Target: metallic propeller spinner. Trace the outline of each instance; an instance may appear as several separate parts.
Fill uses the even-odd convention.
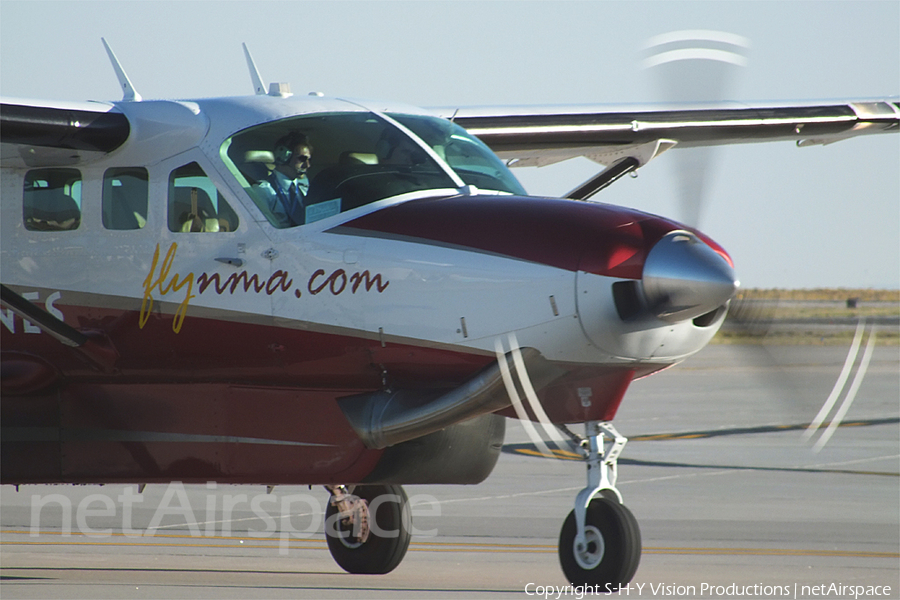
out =
[[[644,293],[651,311],[663,321],[678,322],[698,317],[716,310],[727,303],[735,294],[739,286],[732,266],[720,255],[694,235],[685,231],[676,231],[668,234],[655,244],[648,255],[644,265],[642,280]]]

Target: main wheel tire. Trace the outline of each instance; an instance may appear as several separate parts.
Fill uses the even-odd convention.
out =
[[[638,524],[630,510],[613,499],[602,497],[593,499],[586,510],[585,523],[587,546],[580,552],[575,548],[576,524],[574,509],[568,516],[561,530],[559,544],[559,555],[562,568],[569,582],[576,585],[599,586],[603,591],[614,590],[630,581],[636,572],[641,557],[641,539]]]
[[[327,543],[332,556],[339,566],[349,573],[358,574],[386,574],[398,566],[406,554],[411,538],[411,522],[408,505],[408,497],[401,486],[389,485],[356,486],[352,493],[365,501],[370,508],[369,521],[370,531],[365,543],[359,543],[339,517],[337,508],[330,504],[326,507],[325,530]]]

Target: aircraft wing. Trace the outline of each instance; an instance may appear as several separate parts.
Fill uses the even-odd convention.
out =
[[[475,135],[512,166],[542,166],[581,156],[605,165],[633,156],[640,167],[665,149],[794,139],[801,146],[831,143],[859,135],[900,131],[900,103],[895,99],[796,105],[761,105],[721,104],[698,107],[609,107],[478,107],[434,109],[438,115],[450,119]],[[41,103],[3,98],[0,107],[0,165],[9,167],[62,166],[88,162],[121,146],[131,133],[127,118],[110,103]]]
[[[450,119],[478,137],[511,166],[542,166],[576,157],[583,156],[605,165],[630,156],[636,158],[641,165],[660,152],[671,147],[691,147],[784,140],[795,140],[799,146],[827,144],[860,135],[900,131],[900,101],[889,99],[798,105],[762,105],[720,104],[697,107],[629,107],[621,108],[602,106],[576,108],[566,107],[493,107],[439,108],[437,114]]]
[[[7,167],[65,166],[84,163],[113,151],[126,141],[130,133],[130,127],[127,118],[110,104],[88,102],[80,103],[54,103],[2,98],[0,105],[0,166]]]

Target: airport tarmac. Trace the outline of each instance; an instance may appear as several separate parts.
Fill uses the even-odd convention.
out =
[[[876,346],[843,423],[818,452],[812,450],[822,431],[805,441],[800,426],[810,422],[832,390],[846,358],[847,347],[776,347],[711,346],[683,365],[632,385],[614,424],[630,440],[619,461],[619,489],[641,525],[644,551],[632,585],[611,597],[732,597],[847,598],[862,585],[859,597],[900,598],[900,348]],[[406,486],[413,503],[414,535],[407,557],[393,573],[381,576],[346,575],[332,560],[325,545],[321,522],[328,495],[323,489],[283,486],[267,494],[264,486],[150,485],[139,494],[136,486],[1,486],[0,493],[0,598],[533,598],[548,586],[559,586],[550,597],[575,598],[560,568],[556,548],[560,528],[586,478],[583,464],[531,456],[528,438],[518,423],[508,422],[506,448],[491,476],[479,486]],[[863,368],[848,371],[847,391]]]

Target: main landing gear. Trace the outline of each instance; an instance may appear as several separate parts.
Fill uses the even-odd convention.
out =
[[[635,574],[640,560],[641,550],[640,531],[635,517],[622,503],[621,495],[615,487],[617,475],[617,459],[627,440],[619,434],[610,422],[593,421],[585,423],[586,437],[581,443],[587,469],[587,486],[577,494],[574,507],[563,524],[559,541],[559,555],[562,568],[569,582],[575,585],[597,586],[605,591],[628,583]]]
[[[397,567],[406,554],[411,539],[411,522],[407,495],[400,485],[361,485],[349,488],[345,486],[326,486],[332,496],[326,509],[325,522],[326,541],[333,558],[341,568],[352,574],[385,574]]]

